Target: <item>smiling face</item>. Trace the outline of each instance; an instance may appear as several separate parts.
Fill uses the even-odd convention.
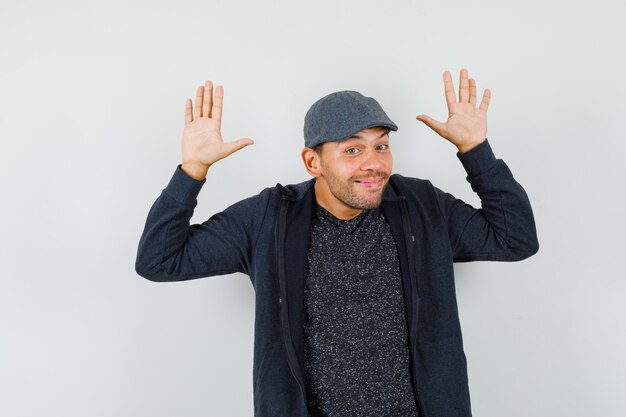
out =
[[[302,155],[307,169],[316,179],[315,190],[317,203],[337,217],[343,219],[347,219],[357,216],[362,210],[375,208],[380,205],[384,189],[388,183],[392,168],[392,159],[389,144],[388,128],[380,127],[373,127],[361,131],[351,137],[338,142],[325,142],[317,152],[309,148],[305,148]]]

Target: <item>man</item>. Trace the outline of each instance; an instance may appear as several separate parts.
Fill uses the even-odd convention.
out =
[[[483,207],[478,210],[433,186],[429,181],[393,174],[389,132],[398,129],[375,100],[352,90],[329,94],[313,104],[305,116],[303,162],[312,179],[300,184],[272,187],[233,205],[200,224],[188,225],[210,165],[253,142],[249,138],[224,143],[220,133],[223,93],[220,85],[214,91],[210,81],[198,89],[194,108],[190,99],[186,103],[181,164],[151,209],[137,250],[136,272],[152,281],[175,281],[241,272],[249,275],[256,293],[253,380],[255,416],[423,416],[434,417],[471,416],[467,372],[455,295],[453,263],[479,260],[518,261],[537,253],[538,245],[533,216],[528,197],[502,160],[496,159],[486,138],[490,91],[486,88],[480,105],[476,107],[476,84],[462,68],[458,102],[449,71],[443,73],[449,117],[445,124],[422,114],[417,118],[455,145],[473,190],[479,195]]]

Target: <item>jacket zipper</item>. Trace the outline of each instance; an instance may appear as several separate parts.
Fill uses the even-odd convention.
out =
[[[416,399],[418,411],[420,417],[426,417],[422,407],[419,395],[417,374],[416,369],[416,360],[417,326],[419,314],[419,297],[416,286],[417,284],[415,271],[414,254],[414,236],[411,230],[408,211],[405,198],[400,196],[402,219],[404,231],[405,243],[407,247],[411,288],[413,296],[412,299],[412,304],[414,320],[412,322],[411,333],[415,335],[411,352],[413,356],[413,374],[416,387]]]
[[[289,367],[300,389],[304,403],[306,415],[309,416],[308,409],[306,402],[306,394],[301,379],[295,372],[295,364],[297,360],[292,353],[288,342],[291,341],[290,329],[289,328],[287,305],[283,300],[286,300],[285,272],[284,267],[284,249],[286,216],[289,202],[287,197],[282,196],[280,213],[278,221],[278,230],[276,242],[278,261],[278,272],[281,296],[279,300],[281,311],[281,321],[284,343]]]

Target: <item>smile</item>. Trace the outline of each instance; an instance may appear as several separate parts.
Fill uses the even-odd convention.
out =
[[[370,178],[366,179],[356,180],[355,183],[362,187],[369,188],[380,188],[384,184],[384,180],[381,178]]]

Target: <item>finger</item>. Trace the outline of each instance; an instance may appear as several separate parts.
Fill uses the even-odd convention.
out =
[[[459,101],[462,103],[469,102],[469,90],[468,73],[467,69],[463,68],[460,72],[459,98]]]
[[[438,121],[426,115],[417,115],[416,119],[421,121],[441,136],[442,136],[445,131],[445,124]]]
[[[232,142],[226,143],[224,144],[225,148],[225,153],[226,151],[225,157],[245,147],[253,144],[254,142],[252,139],[248,138],[243,138],[245,139],[240,139]]]
[[[203,96],[204,101],[202,109],[202,113],[203,117],[211,117],[212,96],[213,94],[213,85],[211,80],[205,81],[204,92],[204,98]]]
[[[196,100],[194,108],[194,120],[202,116],[202,108],[203,96],[204,88],[203,86],[199,86],[197,90],[196,96]]]
[[[224,90],[222,86],[218,85],[215,89],[215,93],[214,100],[212,107],[212,114],[211,118],[215,119],[218,125],[218,129],[220,128],[221,124],[222,111],[223,99]]]
[[[481,101],[480,106],[479,108],[482,110],[487,111],[490,102],[491,96],[491,92],[489,89],[485,89],[483,95],[483,97]]]
[[[451,75],[449,71],[444,71],[443,75],[444,81],[444,88],[446,101],[449,109],[452,105],[456,103],[456,95],[455,95],[453,83]]]
[[[469,102],[474,105],[476,104],[476,98],[477,100],[476,91],[476,82],[473,78],[469,78]]]
[[[192,110],[192,101],[191,99],[187,99],[185,103],[185,124],[189,123],[193,121]]]

